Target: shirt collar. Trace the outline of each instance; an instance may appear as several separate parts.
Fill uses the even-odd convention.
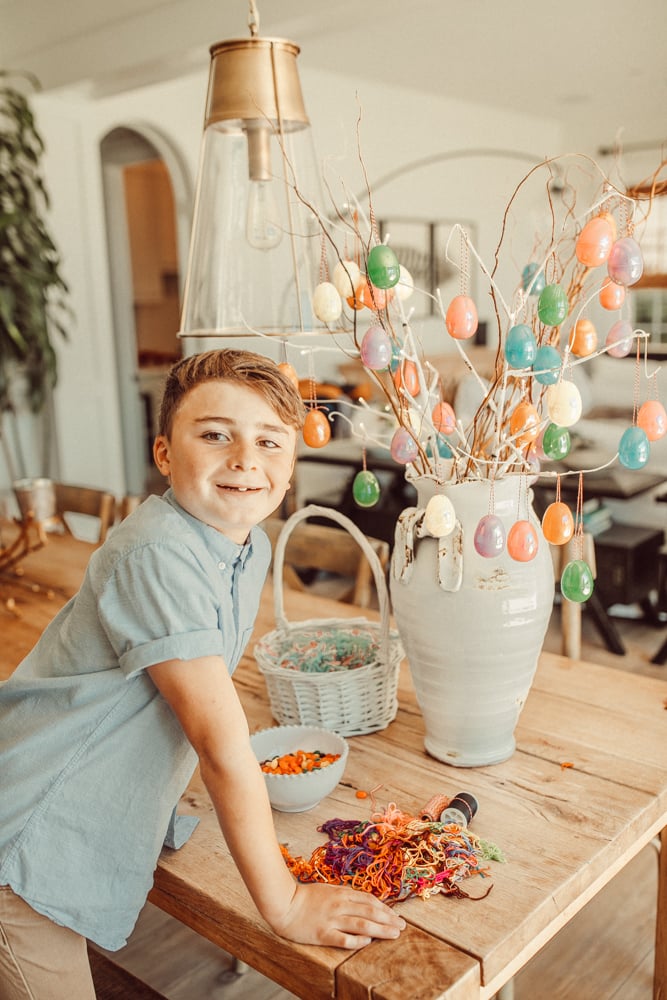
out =
[[[223,533],[205,523],[192,515],[179,504],[171,488],[163,494],[163,499],[169,503],[187,522],[205,543],[208,549],[217,560],[225,562],[231,566],[240,560],[242,567],[252,551],[252,542],[256,528],[252,529],[247,542],[240,544],[235,542]]]

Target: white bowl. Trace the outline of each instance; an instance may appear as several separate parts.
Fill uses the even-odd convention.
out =
[[[281,812],[302,812],[314,807],[337,786],[344,773],[349,749],[347,742],[334,732],[317,727],[302,725],[287,725],[265,729],[251,735],[251,745],[259,762],[299,750],[339,754],[339,759],[326,767],[299,774],[271,774],[263,772],[267,789],[272,807]]]

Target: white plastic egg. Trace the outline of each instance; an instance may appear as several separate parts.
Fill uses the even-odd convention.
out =
[[[342,312],[342,302],[341,297],[335,286],[329,282],[323,282],[316,287],[313,293],[312,300],[312,306],[314,315],[323,323],[331,323],[336,321],[340,316]]]
[[[566,380],[547,387],[547,409],[550,420],[559,427],[570,427],[578,421],[582,412],[582,399],[578,387],[572,382]]]
[[[401,265],[400,267],[398,284],[395,287],[396,296],[402,301],[406,301],[413,293],[414,289],[414,280],[408,269]]]
[[[354,295],[354,291],[358,286],[360,282],[360,270],[357,264],[353,261],[346,260],[340,261],[335,265],[332,276],[332,282],[342,299],[346,299]]]
[[[446,495],[436,494],[428,502],[425,510],[423,523],[426,531],[431,535],[438,538],[449,535],[454,529],[456,522],[456,515],[454,507],[451,501]]]

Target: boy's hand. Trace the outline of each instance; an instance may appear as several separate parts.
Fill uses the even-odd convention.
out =
[[[373,938],[395,939],[406,926],[405,921],[382,902],[368,893],[345,887],[318,883],[306,884],[297,883],[290,905],[282,916],[271,920],[272,929],[279,935],[300,943],[332,946],[350,949],[360,948],[370,943]]]

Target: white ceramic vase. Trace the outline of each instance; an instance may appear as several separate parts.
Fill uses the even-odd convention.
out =
[[[495,558],[481,557],[472,542],[479,521],[490,512],[490,482],[439,483],[430,477],[413,478],[418,493],[417,506],[403,513],[398,521],[392,560],[390,587],[395,620],[404,646],[426,730],[425,748],[433,757],[455,766],[477,766],[497,763],[510,757],[515,748],[514,730],[531,685],[553,605],[554,580],[551,553],[532,508],[532,492],[527,490],[525,478],[516,476],[495,482],[493,512],[501,519],[507,533],[516,521],[528,517],[537,532],[539,544],[536,556],[529,562],[514,561],[505,550]],[[453,503],[456,520],[454,532],[439,539],[425,534],[420,526],[424,509],[434,493],[444,493]]]

